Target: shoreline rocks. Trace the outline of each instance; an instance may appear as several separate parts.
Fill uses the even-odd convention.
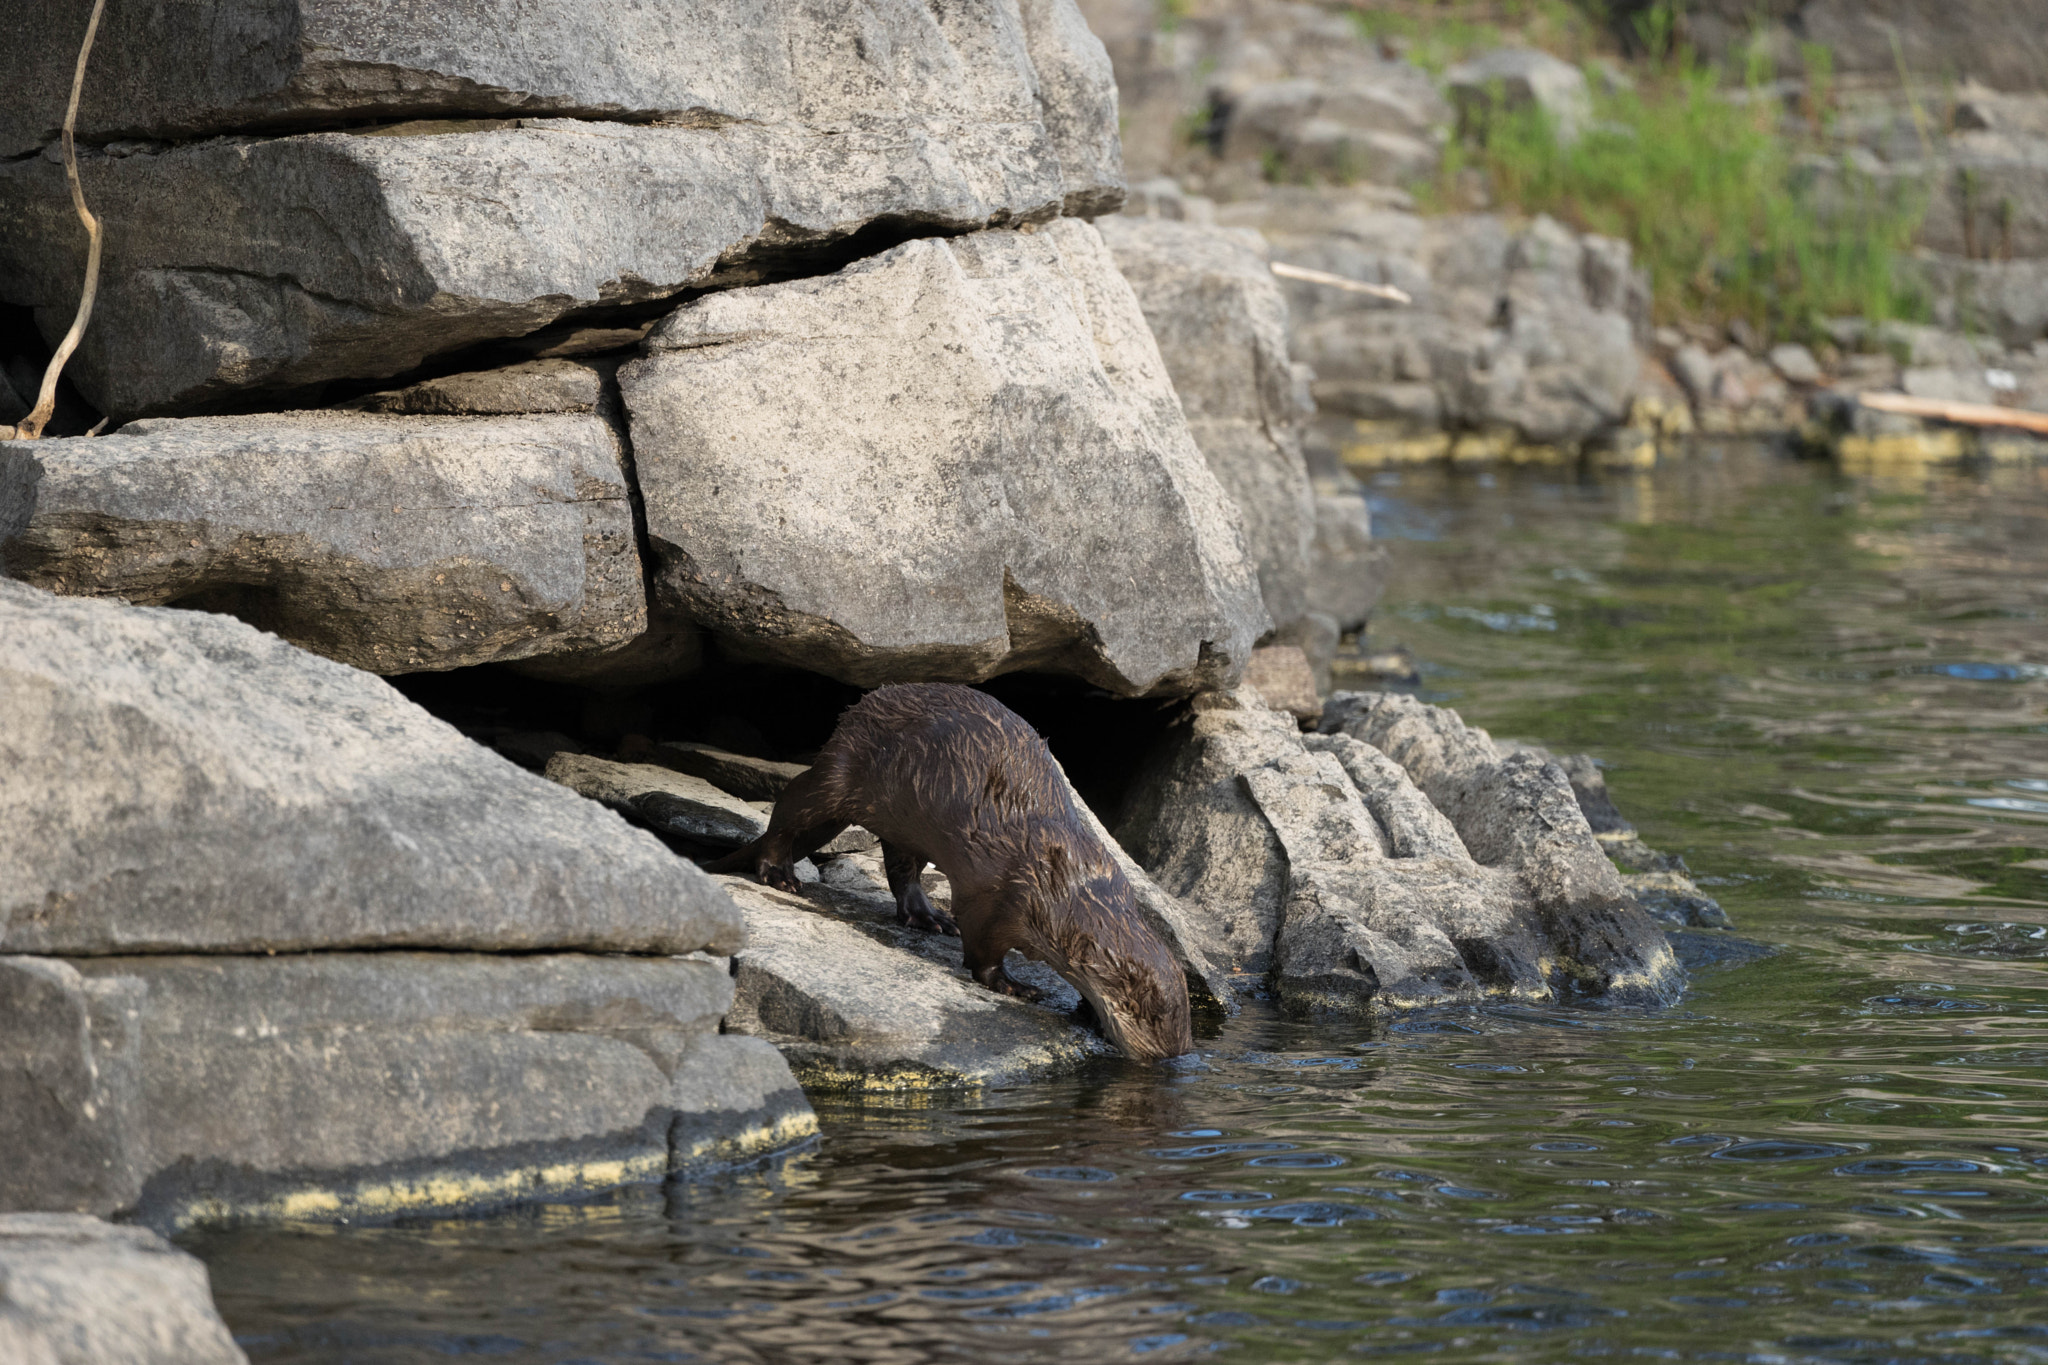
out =
[[[616,816],[474,744],[370,675],[311,655],[223,616],[58,596],[0,581],[0,850],[0,1147],[17,1156],[0,1175],[0,1208],[93,1212],[169,1228],[275,1218],[355,1219],[468,1210],[676,1175],[785,1148],[815,1131],[815,1120],[778,1054],[719,1031],[733,993],[727,958],[745,940],[741,913],[709,878]]]
[[[0,1358],[18,1365],[247,1365],[247,1359],[212,1303],[208,1270],[202,1262],[143,1228],[114,1226],[88,1216],[42,1213],[0,1213]]]
[[[1305,736],[1248,687],[1198,698],[1189,717],[1142,776],[1122,830],[1143,864],[1218,930],[1232,949],[1229,966],[1251,980],[1269,979],[1284,1009],[1309,1015],[1353,1015],[1491,998],[1546,1000],[1584,993],[1619,1003],[1667,1004],[1682,990],[1683,974],[1660,930],[1623,886],[1589,827],[1563,769],[1528,754],[1505,754],[1450,713],[1396,695],[1339,693],[1327,701],[1319,735]]]

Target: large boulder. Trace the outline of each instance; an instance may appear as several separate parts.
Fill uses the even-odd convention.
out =
[[[664,1178],[697,1162],[747,1159],[815,1131],[815,1122],[779,1056],[753,1041],[719,1034],[733,986],[724,958],[324,952],[273,956],[0,957],[0,1145],[12,1155],[0,1175],[0,1207],[114,1213],[164,1228],[255,1219],[360,1219],[463,1210]]]
[[[733,950],[742,937],[738,912],[710,880],[614,815],[476,745],[373,676],[314,656],[225,616],[62,597],[0,579],[0,837],[0,951],[45,953],[250,952],[383,947],[668,953]]]
[[[1288,359],[1286,302],[1268,266],[1265,243],[1255,232],[1120,215],[1103,218],[1097,226],[1145,313],[1197,443],[1214,474],[1244,516],[1247,546],[1257,563],[1262,596],[1271,619],[1281,627],[1297,620],[1307,608],[1318,510],[1302,451],[1302,426],[1313,410],[1307,394],[1308,375]]]
[[[974,681],[1022,669],[1075,674],[1120,695],[1184,693],[1233,677],[1268,622],[1236,512],[1194,443],[1140,308],[1093,226],[1065,218],[1042,229],[912,241],[832,275],[707,295],[677,310],[648,339],[650,354],[619,371],[653,549],[656,597],[720,635],[731,649],[866,685],[914,680]]]
[[[1533,754],[1505,754],[1450,713],[1398,696],[1339,694],[1326,707],[1322,734],[1303,737],[1247,689],[1204,697],[1140,781],[1124,828],[1142,862],[1228,935],[1238,971],[1268,976],[1284,1007],[1302,1014],[1350,1014],[1497,998],[1530,1000],[1594,994],[1616,1002],[1663,1003],[1677,997],[1683,975],[1660,930],[1623,886],[1588,826],[1565,771]]]
[[[225,418],[144,420],[106,438],[0,443],[0,568],[17,578],[58,592],[203,607],[236,615],[309,650],[378,673],[439,669],[623,645],[647,628],[646,595],[618,439],[594,414],[460,419],[308,412]]]
[[[213,1305],[206,1265],[148,1229],[113,1225],[88,1216],[41,1213],[0,1214],[0,1359],[15,1365],[246,1365],[246,1358]]]

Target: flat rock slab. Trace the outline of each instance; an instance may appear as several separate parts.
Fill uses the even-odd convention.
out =
[[[710,745],[685,741],[662,743],[650,757],[654,762],[703,779],[736,796],[749,801],[775,801],[794,778],[806,770],[806,765],[774,761],[730,752]]]
[[[15,1365],[248,1365],[214,1305],[206,1265],[148,1229],[113,1225],[96,1218],[74,1214],[0,1213],[0,1359]]]
[[[1031,128],[1024,155],[1053,163],[1079,201],[1121,190],[1114,86],[1109,61],[1069,0],[978,0],[936,7],[913,0],[650,0],[624,7],[571,0],[468,0],[394,9],[347,0],[227,0],[218,4],[110,7],[102,23],[79,116],[81,139],[96,144],[120,137],[191,139],[233,132],[400,120],[560,115],[716,126],[735,123],[790,126],[821,135],[861,128],[907,129],[998,122]],[[0,156],[20,156],[56,138],[89,4],[0,1],[0,46],[19,56],[18,81],[0,118]]]
[[[426,380],[403,388],[367,395],[336,406],[351,411],[413,415],[476,416],[596,411],[604,396],[604,387],[614,364],[569,358],[543,358],[490,370],[463,372]]]
[[[15,1156],[0,1175],[0,1207],[116,1213],[162,1228],[267,1219],[355,1220],[468,1209],[662,1178],[694,1161],[747,1159],[813,1132],[815,1123],[780,1058],[759,1044],[717,1033],[733,989],[724,959],[396,953],[0,960],[0,1143]]]
[[[648,834],[469,740],[373,676],[318,657],[226,617],[58,596],[0,579],[0,837],[0,951],[64,954],[293,951],[324,948],[413,947],[512,951],[729,952],[742,941],[739,912],[711,881]]]
[[[646,595],[618,439],[601,418],[579,415],[470,419],[331,412],[134,422],[112,437],[0,443],[0,566],[15,577],[53,591],[226,611],[316,653],[374,672],[397,673],[608,649],[635,639],[647,630]]]
[[[743,652],[856,682],[977,681],[1020,668],[1075,674],[1121,695],[1185,692],[1234,675],[1268,622],[1236,512],[1197,450],[1136,301],[1092,226],[1065,218],[1038,232],[1002,231],[907,243],[830,276],[708,295],[682,307],[649,336],[650,355],[619,371],[657,566],[656,594]]]
[[[768,819],[765,813],[702,778],[652,764],[627,763],[581,754],[558,752],[546,760],[546,777],[664,832],[699,841],[734,846],[749,843],[766,830]]]
[[[1047,992],[1043,1004],[1031,1004],[989,991],[966,977],[958,939],[900,927],[876,856],[851,855],[828,862],[823,880],[798,897],[735,876],[720,879],[746,915],[749,942],[735,957],[736,995],[727,1028],[774,1041],[806,1086],[901,1090],[1009,1083],[1064,1070],[1114,1050],[1100,1036],[1071,1020],[1079,995],[1049,970],[1011,956],[1012,975]]]
[[[393,136],[322,133],[259,141],[223,139],[85,159],[81,174],[90,206],[111,225],[93,324],[66,374],[92,404],[116,418],[194,411],[256,393],[305,395],[331,380],[391,377],[482,341],[523,336],[576,311],[655,302],[691,290],[750,281],[866,229],[959,231],[1056,215],[1064,201],[1060,168],[1037,121],[852,127],[830,134],[743,122],[691,128],[528,118],[515,125]],[[58,163],[36,157],[0,164],[0,302],[32,307],[49,338],[68,328],[86,251]]]

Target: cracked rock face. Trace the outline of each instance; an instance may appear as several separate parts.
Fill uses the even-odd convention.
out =
[[[1590,994],[1621,1003],[1669,1003],[1682,988],[1683,974],[1656,924],[1638,907],[1594,838],[1563,769],[1531,753],[1505,754],[1454,714],[1395,695],[1340,693],[1328,702],[1321,735],[1303,737],[1243,689],[1199,699],[1192,718],[1142,779],[1124,833],[1161,882],[1225,925],[1241,971],[1267,973],[1284,1007],[1303,1015],[1347,1014],[1497,998],[1536,1000]]]
[[[463,419],[297,412],[249,417],[142,421],[111,437],[0,444],[0,566],[16,578],[70,595],[118,596],[143,605],[178,604],[228,612],[319,654],[374,672],[395,673],[609,649],[633,640],[648,628],[645,592],[618,440],[604,420],[588,415]]]
[[[88,1216],[45,1213],[0,1214],[0,1359],[27,1365],[246,1365],[246,1358],[212,1303],[207,1266],[146,1228],[113,1225]]]
[[[705,876],[617,816],[474,744],[370,675],[317,657],[224,616],[53,595],[0,579],[0,835],[0,951],[49,953],[250,952],[406,946],[498,951],[729,952],[741,939],[737,911]]]
[[[866,228],[890,237],[1113,211],[1124,195],[1109,59],[1068,0],[978,0],[936,7],[914,0],[651,0],[626,7],[569,0],[462,0],[426,5],[350,0],[225,0],[114,7],[101,28],[81,114],[84,192],[109,229],[96,317],[68,374],[92,403],[113,418],[212,410],[251,392],[308,396],[330,380],[390,377],[478,342],[527,335],[571,313],[640,304],[798,269]],[[69,324],[86,251],[51,143],[68,98],[76,40],[52,41],[51,28],[82,30],[89,3],[0,0],[0,45],[24,59],[0,125],[0,240],[0,301],[32,307],[52,342]]]
[[[703,128],[532,119],[409,137],[321,133],[267,140],[225,139],[87,159],[81,172],[89,202],[110,228],[94,323],[67,373],[92,403],[117,418],[194,410],[247,393],[302,393],[330,380],[398,375],[432,356],[540,329],[574,310],[660,301],[685,290],[740,282],[872,226],[957,231],[1055,215],[1064,203],[1061,169],[1036,121],[846,130],[825,138],[809,130],[742,122]],[[61,165],[40,157],[0,165],[0,300],[38,309],[38,325],[52,338],[69,325],[86,246],[70,207]]]
[[[661,600],[718,634],[736,651],[817,671],[863,686],[912,681],[974,682],[1021,668],[1077,675],[1120,695],[1185,693],[1234,677],[1267,622],[1235,509],[1196,448],[1137,303],[1092,226],[1065,218],[1043,229],[910,242],[833,275],[708,295],[682,307],[649,336],[649,356],[620,369]]]
[[[410,119],[560,116],[712,126],[728,123],[793,124],[825,133],[894,123],[1047,121],[1045,137],[1073,162],[1077,190],[1101,188],[1101,140],[1107,136],[1109,182],[1116,182],[1114,87],[1107,57],[1068,0],[976,0],[936,7],[917,0],[647,0],[631,6],[593,5],[573,0],[444,0],[427,6],[380,0],[216,0],[210,3],[111,6],[102,21],[80,113],[79,136],[92,144],[115,138],[197,139],[221,133]],[[55,140],[89,3],[0,0],[0,44],[18,55],[18,83],[0,120],[0,155],[20,155]],[[1059,135],[1063,119],[1095,124],[1096,156]]]

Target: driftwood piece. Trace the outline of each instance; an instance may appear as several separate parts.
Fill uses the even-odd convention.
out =
[[[2048,413],[1990,405],[1923,398],[1898,393],[1866,392],[1858,395],[1859,404],[1877,411],[1937,420],[1969,426],[2004,427],[2048,435]]]
[[[63,369],[80,342],[90,318],[96,296],[103,241],[101,223],[88,209],[82,189],[75,146],[75,129],[86,69],[106,0],[95,0],[78,56],[68,108],[62,130],[62,146],[67,179],[76,212],[87,230],[89,245],[84,284],[74,321],[47,365],[37,402],[29,414],[14,428],[0,427],[0,439],[38,439],[54,412],[57,385]]]

